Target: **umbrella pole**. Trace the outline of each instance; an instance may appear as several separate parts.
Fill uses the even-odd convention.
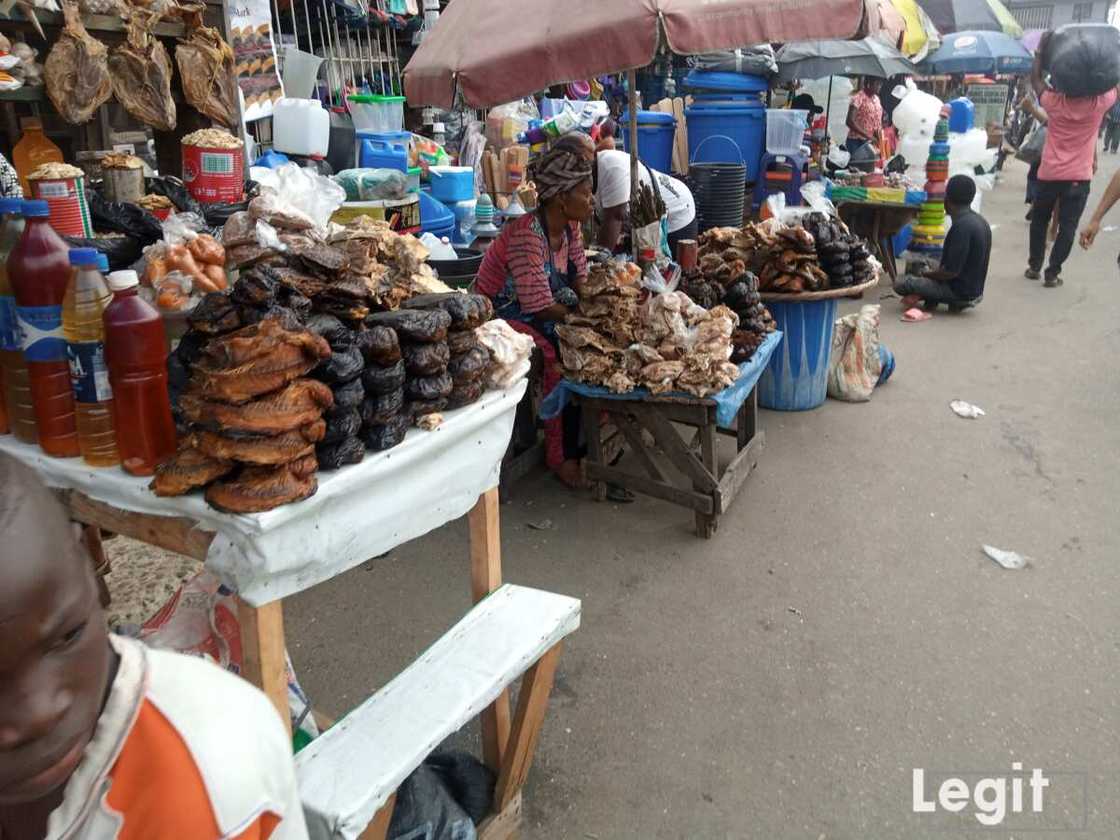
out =
[[[629,124],[628,128],[629,136],[631,189],[630,194],[630,209],[631,217],[636,206],[639,187],[638,160],[638,97],[636,89],[636,74],[634,70],[627,70],[627,78],[629,113]],[[632,248],[635,261],[637,261],[638,251],[637,240],[632,232]]]
[[[829,75],[829,84],[826,105],[826,118],[825,135],[828,137],[831,145],[830,128],[831,99],[833,88],[833,75]]]

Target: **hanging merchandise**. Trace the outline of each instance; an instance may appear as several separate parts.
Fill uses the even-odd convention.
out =
[[[188,36],[176,46],[175,55],[183,86],[184,96],[188,103],[213,120],[231,129],[238,125],[237,110],[237,93],[234,81],[234,53],[216,28],[202,26],[203,5],[189,8],[184,15]]]
[[[245,0],[228,6],[227,28],[234,53],[236,82],[244,97],[243,120],[248,123],[272,115],[274,102],[285,94],[277,68],[277,59],[273,41],[272,16],[268,0]]]
[[[78,4],[74,2],[65,2],[63,10],[65,24],[58,40],[47,57],[44,70],[47,92],[58,113],[68,122],[78,125],[87,122],[96,110],[109,99],[113,91],[109,70],[108,49],[89,34],[81,22]]]
[[[131,6],[127,28],[127,39],[109,58],[113,94],[131,115],[144,124],[161,131],[172,131],[176,124],[176,110],[170,87],[172,75],[171,61],[163,44],[151,34],[162,14]]]

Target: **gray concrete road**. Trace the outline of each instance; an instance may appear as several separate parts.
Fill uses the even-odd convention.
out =
[[[1022,199],[1026,166],[1011,161],[1004,182],[983,199],[996,242],[985,300],[977,310],[913,325],[899,323],[899,301],[883,300],[882,336],[899,360],[895,377],[866,404],[829,403],[808,414],[763,413],[767,442],[761,464],[711,542],[694,538],[689,514],[651,499],[623,508],[572,496],[544,475],[524,482],[502,513],[506,580],[582,597],[584,626],[567,644],[527,797],[527,837],[549,840],[628,838],[807,838],[813,840],[992,837],[1120,838],[1120,618],[1117,454],[1120,450],[1120,282],[1116,262],[1120,231],[1102,233],[1093,254],[1074,251],[1061,289],[1025,280],[1026,236]],[[359,701],[420,652],[468,607],[465,523],[459,522],[287,602],[293,661],[317,704],[337,714]],[[1048,774],[1041,813],[1011,813],[998,828],[983,828],[970,805],[960,815],[912,813],[912,770],[927,770],[927,793],[949,775],[1008,776],[1015,761]],[[1028,569],[1005,572],[980,552],[983,542],[1027,554]],[[957,397],[979,404],[987,417],[961,421],[947,407]],[[1094,206],[1119,158],[1106,156],[1090,199]],[[529,529],[547,518],[555,529]]]

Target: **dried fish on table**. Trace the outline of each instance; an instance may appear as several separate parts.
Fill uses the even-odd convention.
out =
[[[163,44],[151,33],[163,13],[130,5],[126,41],[113,52],[108,61],[114,96],[135,119],[157,130],[170,131],[176,127],[176,110],[170,87],[172,72],[171,61]]]
[[[81,21],[78,3],[67,0],[63,5],[64,27],[45,62],[44,75],[47,92],[58,113],[70,124],[81,124],[87,122],[98,108],[108,100],[113,92],[107,48],[88,33]]]
[[[309,455],[290,463],[277,466],[246,466],[233,478],[217,482],[207,489],[205,496],[208,503],[219,510],[231,513],[250,513],[267,511],[284,504],[304,499],[314,494],[317,489],[316,471],[319,465],[314,455]]]

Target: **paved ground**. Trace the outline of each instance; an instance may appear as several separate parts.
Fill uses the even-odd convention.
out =
[[[525,481],[502,511],[506,579],[583,598],[583,626],[566,648],[527,801],[528,838],[577,838],[932,838],[1034,836],[1110,839],[1119,836],[1120,604],[1116,571],[1120,424],[1118,233],[1103,233],[1094,254],[1074,253],[1063,288],[1050,290],[1023,279],[1027,236],[1021,200],[1025,166],[1012,163],[1005,182],[983,200],[996,243],[985,302],[976,312],[901,325],[897,300],[883,300],[883,337],[898,357],[896,377],[866,405],[835,404],[804,414],[764,413],[767,447],[758,471],[712,541],[697,540],[683,511],[647,500],[624,509],[571,496],[545,477]],[[286,603],[292,657],[316,703],[335,713],[358,701],[422,650],[467,607],[465,524],[460,522]],[[984,829],[972,816],[912,815],[911,770],[1008,773],[1014,761],[1049,775],[1042,816],[1008,817],[1002,829]],[[1004,571],[981,554],[982,542],[1030,555],[1026,571]],[[975,402],[988,412],[978,421],[959,420],[947,407],[955,397]],[[1032,835],[1006,829],[1082,826],[1085,832]],[[1106,158],[1091,201],[1094,205],[1118,159]],[[528,529],[547,518],[556,530]]]

